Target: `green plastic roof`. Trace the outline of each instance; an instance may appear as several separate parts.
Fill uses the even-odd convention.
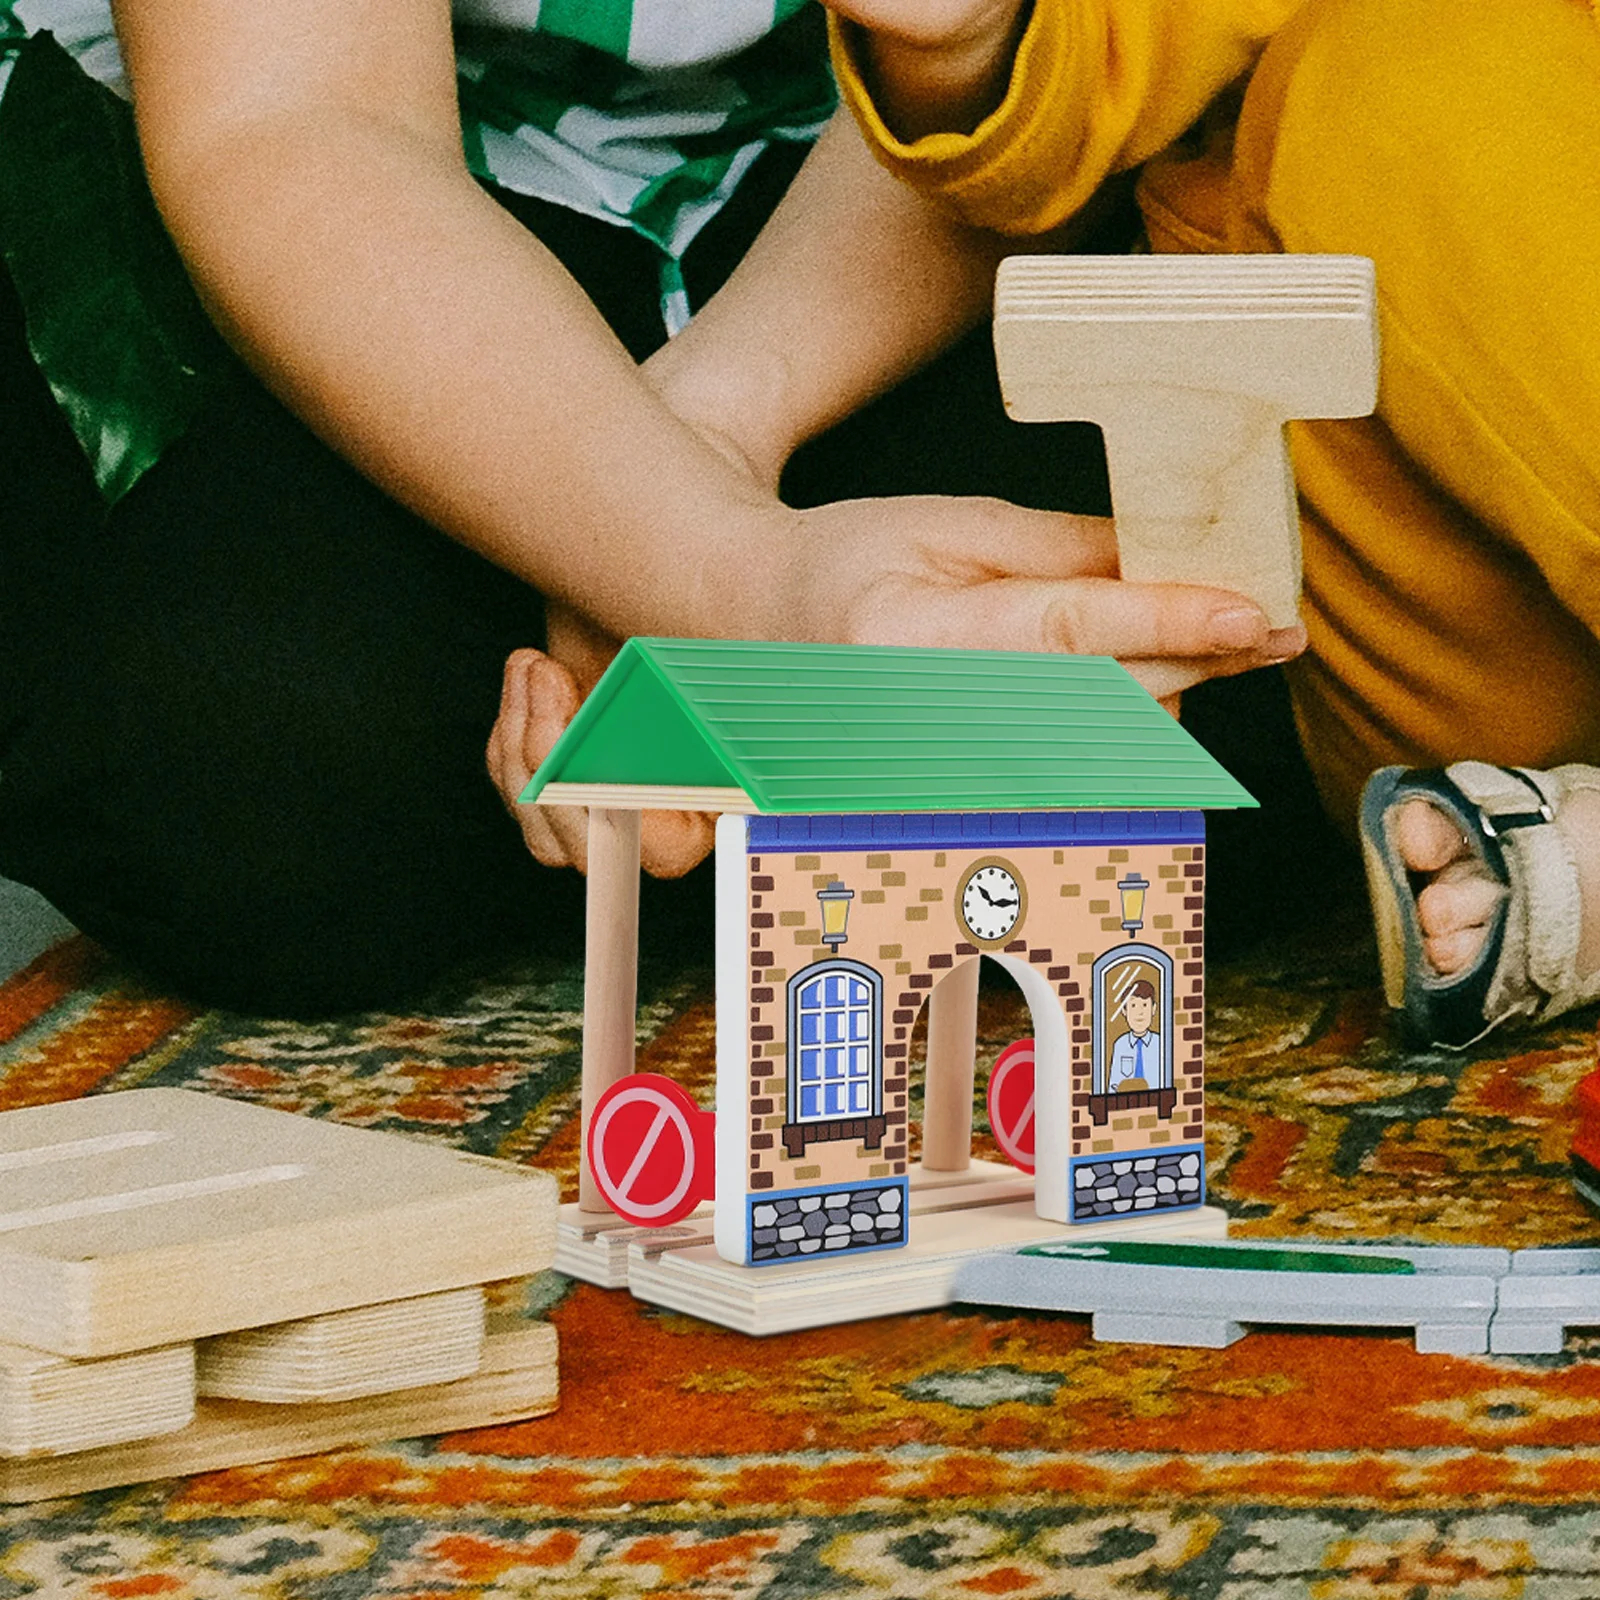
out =
[[[744,790],[759,811],[775,814],[1056,809],[1191,809],[1254,806],[1252,797],[1163,710],[1116,661],[1107,658],[1025,653],[637,638],[625,644],[520,798],[531,802],[549,782],[673,787],[729,787]]]

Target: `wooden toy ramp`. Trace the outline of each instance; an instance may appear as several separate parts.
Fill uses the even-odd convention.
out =
[[[358,1130],[181,1090],[147,1090],[22,1110],[0,1116],[0,1464],[0,1500],[33,1499],[167,1475],[529,1417],[552,1409],[556,1399],[555,1330],[519,1315],[520,1294],[505,1286],[553,1264],[557,1186],[548,1175],[386,1134]]]

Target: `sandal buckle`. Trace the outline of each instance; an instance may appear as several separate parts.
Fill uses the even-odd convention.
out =
[[[1504,833],[1518,829],[1554,822],[1554,813],[1547,804],[1532,812],[1508,813],[1493,817],[1480,809],[1479,822],[1485,836],[1496,840]]]
[[[1497,840],[1504,832],[1555,822],[1554,809],[1540,786],[1525,771],[1503,766],[1499,769],[1528,787],[1539,800],[1537,811],[1503,813],[1493,817],[1480,805],[1478,809],[1479,823],[1486,837]]]

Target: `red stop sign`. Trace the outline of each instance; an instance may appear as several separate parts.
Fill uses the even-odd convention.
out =
[[[715,1197],[714,1113],[705,1112],[676,1082],[657,1074],[632,1074],[606,1089],[595,1105],[587,1135],[587,1155],[592,1176],[609,1206],[628,1222],[643,1226],[666,1226],[686,1216],[700,1201]]]
[[[1030,1038],[1013,1042],[1000,1053],[990,1074],[987,1096],[987,1107],[991,1130],[1002,1151],[1015,1166],[1031,1175],[1035,1170],[1035,1079],[1034,1040]]]

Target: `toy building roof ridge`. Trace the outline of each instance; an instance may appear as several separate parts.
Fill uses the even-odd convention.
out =
[[[1254,799],[1115,662],[1108,658],[991,651],[639,638],[628,640],[520,798],[531,803],[553,784],[552,802],[695,806],[779,814],[942,811],[1196,809],[1255,805]]]

